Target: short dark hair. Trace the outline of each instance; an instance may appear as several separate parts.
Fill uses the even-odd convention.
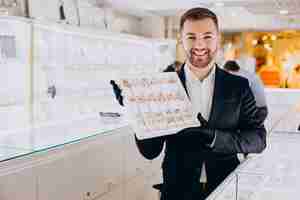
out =
[[[231,71],[238,71],[240,70],[240,66],[238,65],[236,61],[232,60],[228,60],[224,65],[224,67],[222,67],[226,70]]]
[[[183,28],[184,24],[187,20],[195,21],[196,20],[200,20],[208,18],[212,19],[214,23],[215,24],[217,29],[219,29],[218,24],[218,20],[216,14],[210,10],[206,8],[198,7],[187,10],[181,17],[180,20],[180,32]]]

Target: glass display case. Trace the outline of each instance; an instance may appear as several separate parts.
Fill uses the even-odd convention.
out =
[[[274,200],[293,199],[299,194],[300,182],[300,172],[298,168],[300,164],[300,160],[296,153],[300,151],[299,141],[300,143],[300,134],[290,132],[288,133],[282,133],[272,134],[268,139],[268,145],[266,149],[263,153],[254,156],[252,155],[233,172],[208,198],[210,200],[257,200],[270,199]]]
[[[300,104],[295,104],[297,105],[292,106],[286,113],[279,118],[278,123],[274,126],[273,133],[283,133],[296,132],[300,133]]]
[[[295,89],[277,89],[265,88],[265,93],[267,102],[268,110],[268,116],[265,122],[265,126],[266,126],[268,133],[273,132],[273,133],[278,132],[280,133],[285,132],[295,132],[299,131],[300,121],[300,94],[299,90]]]
[[[0,162],[12,159],[18,157],[23,156],[41,151],[44,151],[52,148],[56,148],[64,145],[81,141],[91,137],[110,134],[115,131],[119,128],[127,126],[121,123],[116,126],[116,124],[104,124],[100,117],[96,117],[88,119],[80,120],[76,120],[61,124],[56,124],[44,126],[37,126],[30,128],[17,130],[4,133],[0,133]]]
[[[126,34],[114,33],[97,29],[87,29],[69,25],[15,17],[0,17],[0,26],[6,28],[0,29],[0,45],[1,87],[0,117],[1,121],[0,128],[0,161],[8,160],[13,158],[79,141],[92,136],[111,133],[112,131],[128,125],[123,117],[124,111],[115,99],[110,80],[116,80],[121,73],[149,73],[158,72],[164,64],[175,61],[175,48],[167,48],[162,53],[157,47],[164,42]],[[103,112],[116,114],[121,117],[100,117]],[[174,41],[164,41],[165,46],[174,46]],[[169,55],[165,63],[163,58],[165,54]]]

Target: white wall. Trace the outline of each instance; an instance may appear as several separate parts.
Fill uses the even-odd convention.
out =
[[[141,35],[146,36],[144,37],[159,38],[164,38],[164,34],[165,26],[163,17],[153,16],[146,16],[148,17],[143,17],[141,21],[140,20],[141,28]]]

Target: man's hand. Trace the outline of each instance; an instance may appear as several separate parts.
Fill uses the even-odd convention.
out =
[[[208,124],[207,120],[205,120],[201,114],[200,112],[197,116],[197,117],[201,124],[202,125],[198,127],[194,127],[186,128],[177,133],[177,136],[179,139],[180,140],[187,145],[199,145],[199,143],[205,145],[205,146],[209,146],[213,143],[215,136],[215,129],[209,127]]]
[[[123,101],[122,91],[118,85],[116,84],[114,80],[111,80],[110,83],[112,85],[115,96],[117,100],[121,106],[124,106]]]
[[[192,127],[181,130],[178,134],[181,136],[178,136],[184,138],[184,141],[193,143],[196,142],[201,143],[205,145],[211,145],[215,137],[215,130],[211,128],[200,126],[202,127]]]

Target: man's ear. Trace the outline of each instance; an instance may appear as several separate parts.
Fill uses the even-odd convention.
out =
[[[179,45],[180,43],[182,46],[183,42],[182,37],[180,34],[177,40]]]

